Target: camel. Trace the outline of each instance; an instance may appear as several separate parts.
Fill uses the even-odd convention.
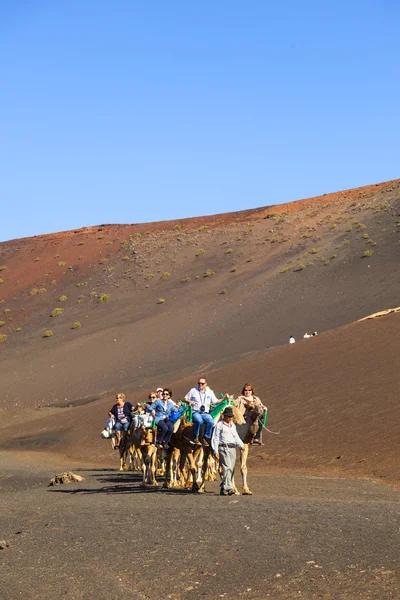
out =
[[[202,446],[193,445],[189,442],[194,439],[193,432],[193,425],[183,417],[179,420],[179,424],[171,439],[170,446],[166,453],[166,470],[165,475],[164,488],[175,487],[178,483],[187,487],[191,487],[192,491],[199,491],[203,485],[198,484],[199,479],[202,479],[202,471],[204,454],[206,449]],[[206,448],[209,452],[211,448]]]
[[[130,468],[133,470],[136,458],[140,458],[141,469],[143,473],[142,486],[149,485],[158,486],[155,476],[156,471],[157,449],[154,443],[154,430],[140,426],[130,430],[122,439],[119,447],[120,455],[120,471],[127,470],[127,456],[130,455]]]
[[[242,495],[252,495],[252,493],[248,486],[247,479],[248,470],[247,467],[247,461],[249,450],[249,445],[251,444],[258,429],[259,421],[263,416],[265,408],[261,405],[255,405],[254,407],[248,408],[243,400],[230,397],[230,399],[233,403],[234,420],[238,434],[244,445],[240,453],[240,467],[243,485],[242,490]]]

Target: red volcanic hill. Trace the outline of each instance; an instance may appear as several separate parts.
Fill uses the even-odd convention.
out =
[[[4,448],[21,434],[9,425],[19,421],[21,410],[45,407],[58,414],[35,420],[22,446],[28,450],[47,448],[77,456],[92,422],[96,428],[91,459],[101,460],[101,441],[96,438],[111,396],[118,388],[140,398],[156,385],[176,382],[176,393],[181,395],[200,372],[211,372],[215,390],[238,392],[246,379],[250,379],[263,396],[270,398],[271,423],[283,432],[276,439],[275,465],[297,463],[303,466],[345,462],[345,454],[334,443],[343,433],[350,462],[360,456],[359,448],[368,448],[367,459],[359,458],[362,472],[374,474],[380,467],[372,458],[373,443],[364,414],[380,410],[376,439],[393,442],[395,425],[393,380],[399,384],[397,373],[389,371],[397,348],[392,345],[399,323],[397,314],[331,331],[382,309],[399,305],[400,213],[400,180],[379,184],[287,204],[201,218],[137,225],[108,225],[0,243],[0,357],[0,403],[4,413]],[[327,333],[289,347],[287,340],[292,333],[299,342],[305,332]],[[389,449],[385,474],[394,478]],[[337,409],[332,408],[333,397],[341,389]],[[347,407],[347,394],[354,407]],[[284,435],[287,421],[290,435]],[[370,465],[362,471],[364,461]]]

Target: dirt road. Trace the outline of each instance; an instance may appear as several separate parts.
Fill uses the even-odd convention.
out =
[[[400,588],[395,572],[399,565],[400,548],[399,537],[400,510],[398,490],[368,481],[324,478],[302,475],[251,475],[254,497],[219,497],[217,484],[209,484],[203,496],[180,490],[141,489],[138,475],[107,470],[78,472],[86,478],[83,483],[47,488],[48,479],[57,471],[49,467],[26,467],[14,464],[3,453],[0,501],[1,524],[0,537],[9,543],[9,548],[0,550],[1,571],[0,595],[3,600],[44,600],[56,598],[110,600],[121,598],[136,600],[243,599],[249,600],[306,598],[340,600],[356,598],[382,600],[400,597]]]

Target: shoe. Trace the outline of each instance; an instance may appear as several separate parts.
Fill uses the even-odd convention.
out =
[[[193,441],[191,439],[190,442],[193,446],[194,445],[201,445],[201,443],[198,436],[196,436]]]
[[[227,496],[228,494],[228,492],[222,489],[220,490],[220,494],[218,495],[223,496]]]
[[[163,446],[165,450],[167,450],[171,447],[170,446],[168,442],[164,442]]]
[[[210,446],[210,444],[208,440],[206,439],[208,438],[203,438],[203,446],[208,447]]]
[[[115,450],[119,449],[119,445],[116,444],[114,447],[114,451]]]
[[[229,496],[236,495],[240,495],[240,494],[237,490],[233,489],[229,489],[231,490],[228,490],[228,494]]]
[[[262,446],[264,446],[264,443],[262,442],[258,439],[254,439],[252,443],[255,444]]]

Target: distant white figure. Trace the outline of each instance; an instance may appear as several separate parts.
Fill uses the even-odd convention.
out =
[[[312,334],[312,336],[317,336],[317,331],[314,331]]]
[[[295,342],[295,338],[291,335],[289,339],[289,343],[292,344],[296,343]]]
[[[307,339],[311,337],[311,335],[307,333],[305,333],[303,337],[305,339]]]

